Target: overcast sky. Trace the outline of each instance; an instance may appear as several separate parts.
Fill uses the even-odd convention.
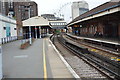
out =
[[[63,6],[64,6],[61,11],[61,12],[64,16],[64,17],[68,19],[69,18],[71,17],[71,6],[70,2],[79,1],[81,0],[32,0],[35,1],[38,5],[38,7],[39,15],[43,14],[56,13],[57,13],[59,9]],[[95,7],[99,6],[99,5],[109,1],[111,0],[85,0],[89,5],[89,9],[91,9]],[[65,4],[69,4],[65,6],[64,7]]]

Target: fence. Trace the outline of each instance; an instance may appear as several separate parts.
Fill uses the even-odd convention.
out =
[[[3,44],[13,41],[17,40],[19,38],[16,36],[13,36],[9,37],[1,38],[1,43]]]

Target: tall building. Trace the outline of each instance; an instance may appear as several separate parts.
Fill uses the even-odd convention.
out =
[[[3,15],[7,15],[9,10],[8,7],[8,3],[3,1],[4,0],[0,0],[0,13]]]
[[[82,1],[74,2],[73,3],[71,7],[72,7],[72,19],[74,19],[80,15],[88,11],[89,11],[89,7],[87,2],[83,0]]]
[[[29,14],[30,16],[31,17],[38,16],[37,2],[36,4],[34,1],[29,1],[31,2],[16,2],[12,3],[14,4],[14,15],[16,19],[21,21],[25,20],[29,18]],[[29,11],[30,11],[30,12],[29,13]]]

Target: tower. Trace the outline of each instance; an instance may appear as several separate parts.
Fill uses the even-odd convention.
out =
[[[87,2],[83,0],[80,1],[76,2],[73,2],[72,5],[72,19],[74,19],[80,15],[88,11],[89,11],[89,7]]]

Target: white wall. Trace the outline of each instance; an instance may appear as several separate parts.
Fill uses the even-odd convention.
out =
[[[11,36],[17,36],[17,30],[14,30],[15,27],[16,29],[16,25],[12,24],[11,25]]]
[[[8,18],[9,17],[2,16],[0,13],[0,20],[4,20],[5,21],[0,21],[1,26],[0,27],[0,32],[2,32],[2,36],[0,33],[0,38],[4,38],[7,37],[6,34],[6,30],[3,29],[3,27],[7,27],[6,24],[9,24],[10,26],[11,38],[13,36],[17,36],[17,30],[14,30],[14,27],[15,29],[17,25],[16,24],[16,20]]]

